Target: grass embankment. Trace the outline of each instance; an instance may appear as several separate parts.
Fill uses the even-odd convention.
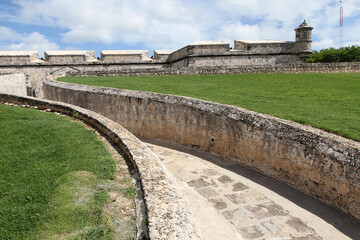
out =
[[[115,162],[103,143],[99,140],[94,131],[86,128],[79,123],[65,117],[50,113],[16,107],[5,106],[0,104],[0,227],[0,239],[112,239],[114,231],[111,223],[103,213],[103,206],[109,202],[108,189],[115,176]]]
[[[350,138],[360,141],[360,73],[333,73],[329,74],[321,73],[315,74],[255,74],[198,76],[143,76],[121,77],[74,77],[58,78],[59,81],[98,86],[154,92],[187,96],[210,101],[239,106],[247,109],[314,126]]]

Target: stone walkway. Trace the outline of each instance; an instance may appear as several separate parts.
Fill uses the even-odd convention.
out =
[[[360,224],[345,216],[323,203],[280,182],[234,163],[226,161],[211,154],[185,147],[161,142],[145,143],[149,148],[157,154],[177,180],[184,193],[185,199],[192,213],[204,239],[208,240],[229,239],[296,239],[307,240],[330,239],[360,239]]]

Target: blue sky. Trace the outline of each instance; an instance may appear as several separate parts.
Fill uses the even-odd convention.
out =
[[[317,50],[330,47],[338,47],[339,29],[339,1],[322,0],[204,0],[0,0],[0,51],[15,50],[32,50],[39,51],[41,56],[44,50],[96,50],[98,55],[99,50],[147,49],[151,50],[160,49],[178,49],[189,44],[199,41],[220,40],[229,41],[232,45],[234,40],[253,40],[266,39],[294,41],[295,35],[293,29],[300,25],[304,19],[314,27],[313,34],[313,49]],[[343,0],[344,10],[344,46],[353,45],[360,45],[360,0]]]

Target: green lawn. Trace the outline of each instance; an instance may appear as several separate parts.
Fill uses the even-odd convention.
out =
[[[107,224],[102,213],[103,207],[109,200],[107,192],[101,187],[110,182],[115,177],[115,162],[103,143],[99,140],[94,131],[86,128],[79,123],[68,118],[51,113],[41,112],[36,110],[0,105],[0,239],[60,239],[112,239],[111,225]]]
[[[350,138],[360,141],[360,73],[310,73],[308,74],[254,74],[199,76],[143,76],[121,77],[72,77],[58,78],[59,81],[90,85],[163,93],[187,96],[210,101],[239,106],[247,109],[314,126]]]

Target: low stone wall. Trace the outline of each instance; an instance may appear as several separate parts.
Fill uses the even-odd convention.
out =
[[[228,74],[262,73],[337,73],[342,72],[346,73],[353,72],[357,73],[360,72],[360,62],[338,63],[309,63],[299,64],[259,65],[245,64],[241,66],[232,67],[229,61],[227,67],[220,66],[206,67],[207,58],[203,57],[200,61],[204,61],[204,66],[184,68],[173,68],[160,65],[156,68],[147,68],[144,64],[141,68],[134,66],[108,65],[75,66],[80,71],[70,71],[66,74],[69,76],[125,76],[144,75],[142,76],[151,75],[205,75]],[[288,55],[284,55],[277,60],[286,61]],[[268,60],[271,61],[277,61],[269,55]],[[265,58],[260,58],[263,62]],[[214,59],[208,61],[214,62]],[[200,64],[199,60],[196,64]],[[188,63],[180,63],[184,65]]]
[[[139,137],[150,139],[160,139],[194,147],[211,152],[245,165],[276,178],[312,195],[317,197],[351,215],[360,220],[360,143],[337,136],[317,129],[266,115],[253,112],[237,107],[213,103],[185,97],[97,87],[69,84],[49,80],[44,82],[44,94],[46,98],[73,104],[99,113],[121,124],[130,131]]]
[[[37,99],[4,94],[0,94],[0,102],[16,103],[14,104],[35,106],[41,109],[48,109],[52,111],[72,116],[77,115],[77,118],[90,125],[109,138],[114,143],[118,145],[122,151],[130,161],[140,180],[140,184],[145,203],[146,211],[146,215],[145,220],[138,212],[137,227],[146,231],[138,231],[137,239],[200,239],[197,228],[187,207],[183,200],[182,193],[173,176],[168,171],[159,158],[131,133],[115,122],[103,116],[91,111],[71,105],[58,102]],[[147,225],[148,231],[145,230]]]

